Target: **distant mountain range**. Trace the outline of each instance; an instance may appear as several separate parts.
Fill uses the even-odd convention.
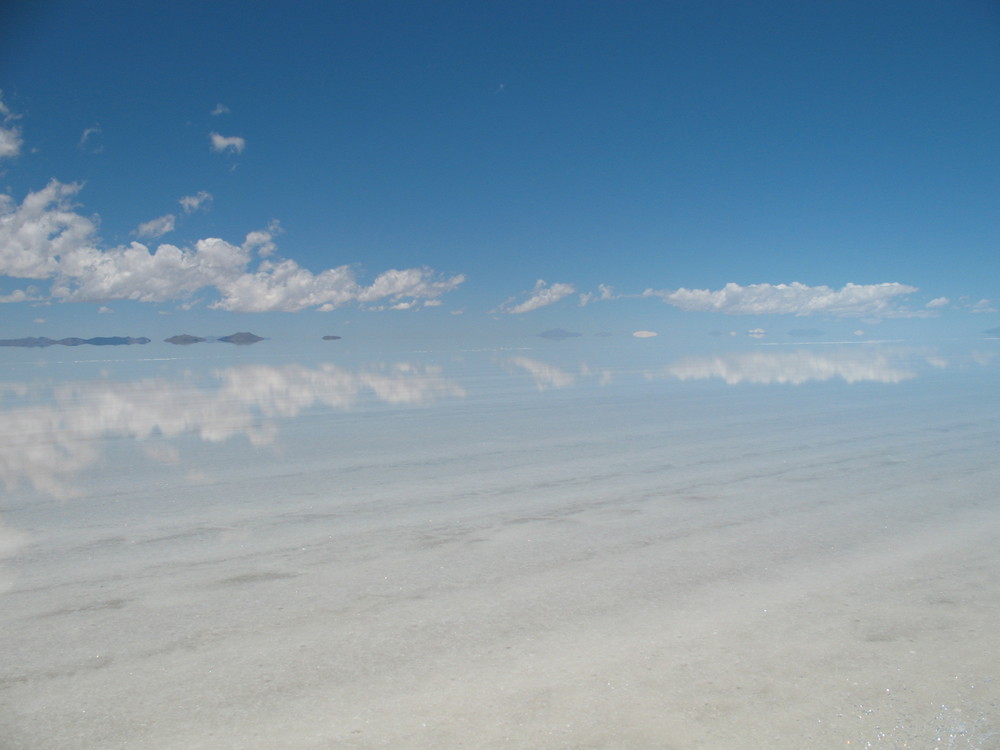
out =
[[[29,337],[25,338],[0,340],[0,346],[15,347],[46,347],[55,345],[72,346],[77,346],[86,344],[100,346],[115,346],[150,343],[150,339],[145,337],[98,337],[86,339],[73,337],[56,340],[44,337]]]
[[[146,337],[96,337],[87,339],[72,337],[57,340],[45,337],[27,337],[25,338],[0,340],[0,347],[10,347],[41,348],[55,345],[70,346],[88,345],[103,346],[117,346],[139,344],[148,344],[151,340]],[[240,332],[230,335],[216,338],[200,337],[187,334],[183,334],[164,339],[167,343],[183,345],[209,341],[216,341],[244,345],[252,344],[265,339],[252,333],[246,332]]]

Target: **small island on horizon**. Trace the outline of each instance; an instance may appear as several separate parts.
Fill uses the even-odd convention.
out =
[[[536,335],[540,337],[552,340],[561,340],[571,338],[580,337],[582,334],[559,328],[549,329]]]
[[[266,339],[250,332],[240,332],[230,335],[216,338],[208,337],[200,337],[188,334],[184,334],[176,335],[163,340],[166,342],[177,345],[189,345],[204,342],[222,342],[231,343],[239,345],[249,345]]]

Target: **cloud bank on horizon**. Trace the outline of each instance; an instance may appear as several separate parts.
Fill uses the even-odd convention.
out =
[[[271,258],[280,228],[275,221],[267,230],[251,231],[239,245],[217,238],[199,239],[190,248],[164,243],[153,249],[141,242],[110,248],[99,248],[95,221],[75,211],[72,200],[83,187],[53,180],[43,189],[30,193],[19,206],[9,195],[0,194],[0,273],[9,277],[52,282],[47,296],[35,285],[0,297],[0,302],[56,300],[64,302],[104,302],[120,299],[154,303],[177,301],[189,304],[196,293],[215,290],[220,297],[207,305],[211,308],[236,312],[299,311],[310,307],[325,312],[354,302],[377,309],[404,309],[439,305],[441,296],[458,288],[466,280],[463,274],[445,277],[426,267],[384,271],[368,286],[359,283],[350,264],[314,273],[290,259]],[[933,316],[950,301],[937,297],[920,309],[907,309],[900,302],[918,288],[897,282],[866,284],[849,283],[840,289],[796,283],[727,284],[717,292],[706,289],[646,290],[638,295],[620,295],[602,283],[596,293],[580,294],[580,305],[628,296],[658,298],[680,310],[723,313],[733,315],[775,315],[890,318]],[[512,296],[495,308],[494,313],[523,314],[557,303],[578,291],[572,283],[539,281],[519,302]],[[177,216],[170,214],[140,224],[133,234],[151,240],[175,230]],[[185,214],[207,207],[213,196],[204,191],[178,199]]]
[[[899,306],[899,299],[918,291],[916,287],[894,282],[870,284],[848,283],[838,291],[826,286],[810,286],[797,282],[789,284],[753,284],[745,286],[729,283],[717,292],[705,289],[645,290],[643,296],[656,297],[682,310],[718,312],[734,315],[754,315],[789,314],[798,316],[825,315],[837,317],[927,317],[934,314],[930,309],[908,310]]]
[[[276,249],[273,240],[280,229],[275,222],[266,230],[251,231],[239,245],[217,238],[199,239],[190,248],[163,243],[154,250],[137,240],[124,247],[100,248],[95,221],[75,211],[71,200],[83,187],[52,180],[44,189],[29,194],[19,206],[8,195],[0,194],[0,274],[10,277],[52,282],[47,295],[34,285],[0,297],[1,302],[23,302],[53,300],[65,302],[101,302],[123,300],[156,303],[176,301],[192,304],[197,293],[214,289],[220,297],[209,304],[209,308],[238,312],[298,311],[310,307],[325,312],[351,303],[372,304],[387,300],[392,305],[414,306],[417,301],[430,302],[465,282],[461,274],[445,278],[428,268],[393,269],[380,273],[369,286],[358,282],[354,268],[346,264],[315,274],[289,259],[271,257]],[[175,216],[169,215],[141,224],[136,232],[141,237],[157,237],[174,229]],[[187,213],[205,204],[212,197],[204,192],[179,200]]]
[[[294,260],[277,256],[275,240],[281,228],[274,220],[263,230],[250,231],[238,244],[211,236],[184,246],[164,242],[154,248],[140,241],[111,247],[100,246],[97,219],[80,214],[74,201],[84,186],[52,179],[44,188],[29,193],[19,205],[10,194],[0,193],[0,276],[39,282],[0,295],[0,303],[82,302],[97,303],[126,300],[149,303],[178,303],[184,310],[206,301],[207,308],[235,312],[297,312],[308,308],[326,312],[352,304],[371,310],[402,310],[441,306],[441,297],[459,288],[466,280],[465,274],[444,275],[427,266],[382,271],[368,284],[358,281],[356,268],[348,263],[314,273]],[[954,304],[946,297],[937,297],[915,310],[904,303],[918,288],[897,281],[867,284],[848,283],[840,289],[796,283],[729,284],[719,289],[649,289],[637,294],[618,293],[611,285],[599,284],[596,292],[579,293],[579,305],[625,298],[657,298],[679,310],[744,315],[778,315],[883,318],[931,317]],[[577,285],[567,282],[548,283],[540,278],[531,290],[508,298],[489,312],[522,315],[559,302],[577,293]],[[131,233],[141,240],[152,240],[176,231],[179,218],[210,208],[214,196],[204,190],[177,199],[182,210],[143,222]],[[23,155],[24,139],[20,117],[4,103],[0,91],[0,159],[13,160]],[[240,155],[246,147],[245,138],[209,133],[212,151]],[[964,305],[974,312],[995,311],[989,299]],[[218,104],[212,116],[228,113],[228,108]]]

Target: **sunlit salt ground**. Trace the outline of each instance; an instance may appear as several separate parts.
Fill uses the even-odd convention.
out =
[[[493,351],[366,351],[338,344],[295,352],[269,341],[248,349],[145,347],[4,352],[0,365],[0,587],[0,746],[6,750],[406,748],[1000,748],[1000,409],[997,341],[956,349],[906,345],[752,346],[684,353],[664,343],[583,339]]]

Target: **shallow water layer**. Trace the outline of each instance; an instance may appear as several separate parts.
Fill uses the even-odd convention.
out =
[[[120,353],[116,361],[70,361],[50,353],[0,363],[0,480],[4,481],[0,520],[0,746],[6,749],[181,748],[985,748],[1000,748],[1000,654],[995,633],[1000,616],[1000,470],[995,459],[1000,427],[996,348],[875,345],[747,348],[689,353],[569,341],[515,351],[247,353],[169,359]]]

